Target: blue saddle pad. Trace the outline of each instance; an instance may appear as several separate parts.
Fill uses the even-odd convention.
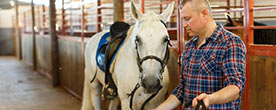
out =
[[[98,44],[97,50],[96,53],[96,58],[97,66],[103,71],[105,71],[106,66],[105,63],[105,47],[103,46],[107,46],[106,45],[110,40],[108,39],[111,39],[110,32],[108,32],[104,34],[101,38]],[[109,70],[111,66],[110,66],[114,60],[115,57],[119,49],[122,45],[124,42],[126,37],[125,37],[116,50],[115,54],[113,55],[111,59],[110,64],[106,64],[110,67],[108,68]]]

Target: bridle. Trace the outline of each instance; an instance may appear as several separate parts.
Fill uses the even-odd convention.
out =
[[[152,59],[153,60],[154,60],[158,61],[161,65],[162,69],[161,67],[160,73],[161,75],[159,76],[161,81],[163,80],[163,74],[162,74],[164,71],[166,65],[167,65],[169,57],[169,52],[170,54],[168,46],[170,45],[171,46],[169,38],[167,39],[166,52],[164,58],[165,59],[162,59],[156,56],[152,55],[148,55],[142,58],[140,56],[138,49],[137,42],[135,42],[135,46],[137,57],[137,65],[139,69],[140,74],[139,77],[141,80],[143,77],[143,68],[140,66],[142,65],[144,61]],[[130,94],[126,94],[129,96],[131,96],[130,99],[130,105],[129,105],[131,109],[132,110],[132,108],[133,98],[136,91],[140,86],[139,82],[138,82],[133,90]],[[153,98],[155,97],[162,88],[162,86],[161,86],[156,93],[152,94],[143,104],[141,108],[141,110],[144,110],[145,105]],[[160,21],[167,27],[165,23],[161,20]]]
[[[141,66],[144,61],[152,59],[157,61],[161,64],[161,68],[162,67],[160,71],[161,75],[160,74],[161,78],[160,76],[161,81],[163,79],[162,74],[164,71],[164,69],[167,64],[169,57],[169,50],[168,45],[170,45],[170,44],[168,41],[166,48],[166,52],[163,60],[160,58],[156,56],[152,55],[148,55],[144,57],[141,59],[141,58],[138,51],[137,47],[137,43],[136,46],[137,61],[137,65],[139,69],[140,74],[141,73],[139,78],[143,78],[143,68]]]

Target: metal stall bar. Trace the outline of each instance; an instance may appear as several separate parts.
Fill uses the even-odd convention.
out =
[[[84,0],[81,0],[82,3],[81,8],[81,21],[80,19],[81,23],[81,41],[83,42],[85,35],[84,30],[85,32],[85,18],[84,7],[84,3],[83,5]]]
[[[244,27],[245,25],[244,32],[244,40],[246,44],[247,49],[248,47],[248,45],[253,44],[253,32],[254,30],[250,28],[252,27],[254,23],[253,18],[254,20],[253,11],[254,1],[252,0],[244,0]],[[246,77],[247,81],[245,85],[245,92],[243,100],[244,106],[243,105],[243,110],[250,110],[250,74],[249,69],[250,59],[250,55],[247,55],[247,62],[246,67],[247,65],[246,72]]]
[[[144,0],[139,0],[140,4],[141,12],[144,13],[145,13],[145,4]]]
[[[229,11],[230,9],[230,0],[227,0],[227,6],[226,10]],[[226,12],[229,14],[230,14],[230,12]]]
[[[184,40],[186,40],[183,31],[184,33],[184,28],[183,28],[180,16],[180,11],[179,7],[180,3],[180,0],[177,0],[177,34],[178,48],[178,53],[180,56],[182,49],[183,51],[184,44]]]

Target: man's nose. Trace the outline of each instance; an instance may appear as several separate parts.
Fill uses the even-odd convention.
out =
[[[183,22],[183,27],[187,27],[188,25],[188,23],[184,21]]]

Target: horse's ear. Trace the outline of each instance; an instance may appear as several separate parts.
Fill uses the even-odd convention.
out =
[[[131,2],[131,12],[133,17],[137,20],[143,15],[140,10],[138,10],[133,0]]]
[[[174,9],[174,6],[175,2],[172,2],[172,4],[171,2],[162,14],[161,13],[162,19],[165,23],[166,22],[170,19],[171,16]]]
[[[225,13],[225,16],[228,22],[232,25],[234,25],[233,21],[231,17],[228,13]]]

